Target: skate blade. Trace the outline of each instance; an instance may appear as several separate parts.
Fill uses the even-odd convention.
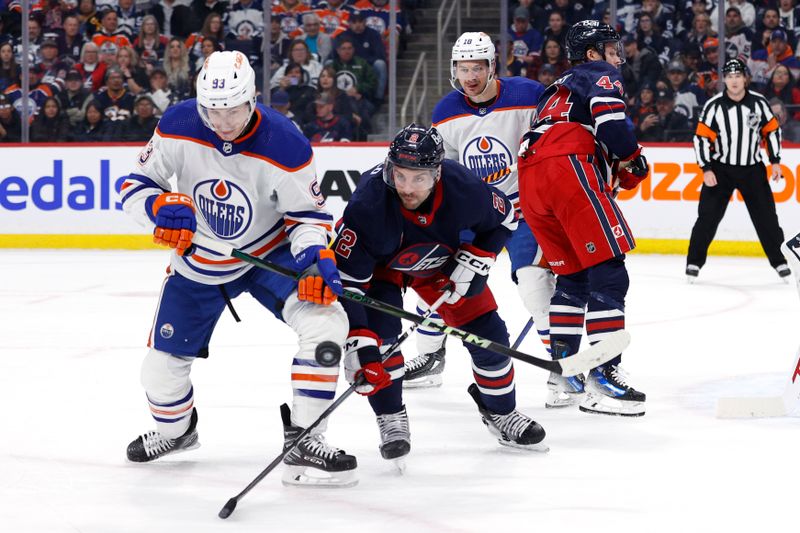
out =
[[[282,481],[283,485],[314,488],[349,488],[357,485],[358,481],[354,470],[339,472],[326,472],[315,468],[289,465],[285,465]]]
[[[586,413],[615,416],[632,417],[640,417],[645,415],[645,407],[644,402],[625,402],[624,406],[611,405],[605,404],[601,401],[595,401],[588,399],[584,403],[579,406],[579,410]],[[619,402],[617,399],[612,401]]]
[[[443,381],[441,374],[430,376],[424,376],[415,380],[403,380],[403,389],[420,389],[442,387]]]
[[[502,445],[510,448],[519,449],[527,451],[531,451],[541,453],[546,453],[550,451],[550,449],[548,445],[541,442],[540,443],[525,445],[515,443],[511,441],[506,441],[502,439],[498,439],[498,442]]]
[[[585,394],[583,393],[571,395],[568,398],[548,397],[545,402],[545,407],[549,409],[558,409],[576,406],[580,404],[584,400]]]
[[[754,397],[750,398],[719,398],[717,405],[716,417],[720,418],[755,418],[778,417],[786,416],[787,412],[786,405],[782,397]]]
[[[392,464],[397,474],[401,475],[405,474],[407,467],[405,456],[389,460]]]

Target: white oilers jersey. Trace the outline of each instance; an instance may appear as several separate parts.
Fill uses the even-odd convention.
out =
[[[446,157],[459,162],[473,171],[482,178],[516,164],[519,144],[522,137],[530,128],[538,100],[544,89],[543,85],[533,80],[515,77],[498,79],[498,96],[489,107],[477,107],[458,91],[452,91],[437,104],[433,112],[432,122],[443,137]],[[518,177],[515,171],[491,183],[507,196],[520,216]]]
[[[195,99],[191,99],[169,108],[161,120],[151,140],[139,155],[136,168],[121,186],[123,209],[150,230],[154,229],[153,200],[164,191],[180,192],[191,197],[196,207],[197,232],[262,258],[287,243],[295,255],[310,245],[328,245],[333,219],[325,209],[325,202],[317,184],[311,146],[290,120],[272,110],[259,105],[256,111],[257,122],[251,133],[233,142],[224,142],[203,124],[196,109]],[[226,283],[243,275],[251,266],[237,259],[221,256],[202,247],[187,258],[173,252],[170,265],[178,273],[199,283],[216,284]],[[169,185],[173,173],[176,177],[176,188]]]

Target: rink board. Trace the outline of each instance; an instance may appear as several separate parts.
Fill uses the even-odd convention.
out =
[[[87,145],[7,146],[0,149],[0,248],[106,248],[139,249],[152,247],[149,236],[122,212],[118,191],[126,175],[133,170],[140,145]],[[622,191],[618,199],[637,240],[639,252],[685,254],[690,232],[696,216],[702,173],[696,163],[691,145],[670,145],[648,146],[645,152],[651,165],[651,175],[633,191]],[[335,218],[340,216],[362,173],[382,161],[386,154],[386,144],[337,143],[314,146],[316,168],[321,189]],[[710,253],[729,255],[763,255],[742,198],[737,193],[732,200]],[[800,226],[800,184],[800,148],[785,148],[782,155],[783,181],[772,185],[781,224],[787,234],[794,234]]]

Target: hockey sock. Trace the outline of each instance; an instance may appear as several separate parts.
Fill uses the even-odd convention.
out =
[[[549,353],[550,349],[550,333],[549,308],[555,285],[554,274],[548,269],[536,266],[529,266],[518,269],[513,276],[516,280],[518,292],[526,308],[532,317],[539,336]]]
[[[506,414],[514,410],[516,404],[515,398],[514,368],[510,358],[471,344],[463,343],[472,357],[473,375],[484,405],[491,411],[498,414]],[[468,323],[461,326],[464,330],[484,337],[507,346],[509,341],[505,324],[496,311],[492,311],[483,315]]]
[[[568,353],[554,354],[558,358],[574,354],[579,352],[583,328],[586,301],[588,297],[588,277],[585,270],[577,273],[558,276],[555,291],[551,300],[550,309],[550,330],[551,346],[558,341],[565,343],[568,348]]]
[[[190,385],[187,393],[179,399],[175,401],[157,401],[148,394],[147,396],[151,414],[156,422],[159,433],[168,438],[176,438],[184,434],[189,426],[194,399],[193,392],[193,387]]]
[[[629,285],[629,278],[624,263],[623,257],[617,257],[590,268],[589,276],[590,292],[586,320],[587,338],[591,344],[595,344],[611,333],[623,329],[625,325],[625,298]],[[613,366],[620,363],[621,355],[608,362]]]

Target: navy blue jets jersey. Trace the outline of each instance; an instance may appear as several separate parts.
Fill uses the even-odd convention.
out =
[[[341,277],[346,287],[363,288],[369,283],[376,269],[384,269],[414,278],[427,278],[437,274],[461,244],[460,233],[467,228],[475,233],[474,246],[492,253],[499,253],[517,225],[515,214],[510,202],[502,192],[485,183],[467,168],[453,161],[444,160],[441,169],[441,178],[437,183],[431,197],[417,210],[411,211],[404,209],[395,191],[383,182],[383,164],[363,174],[357,188],[345,209],[333,247]],[[350,306],[346,306],[352,329],[366,326],[366,314],[360,317],[351,315]]]
[[[638,144],[633,131],[626,119],[623,84],[620,72],[606,61],[593,61],[580,64],[572,68],[547,88],[539,100],[537,107],[537,114],[530,132],[525,137],[531,147],[549,128],[560,123],[572,123],[579,124],[594,136],[607,161],[614,159],[626,160],[636,152]]]

